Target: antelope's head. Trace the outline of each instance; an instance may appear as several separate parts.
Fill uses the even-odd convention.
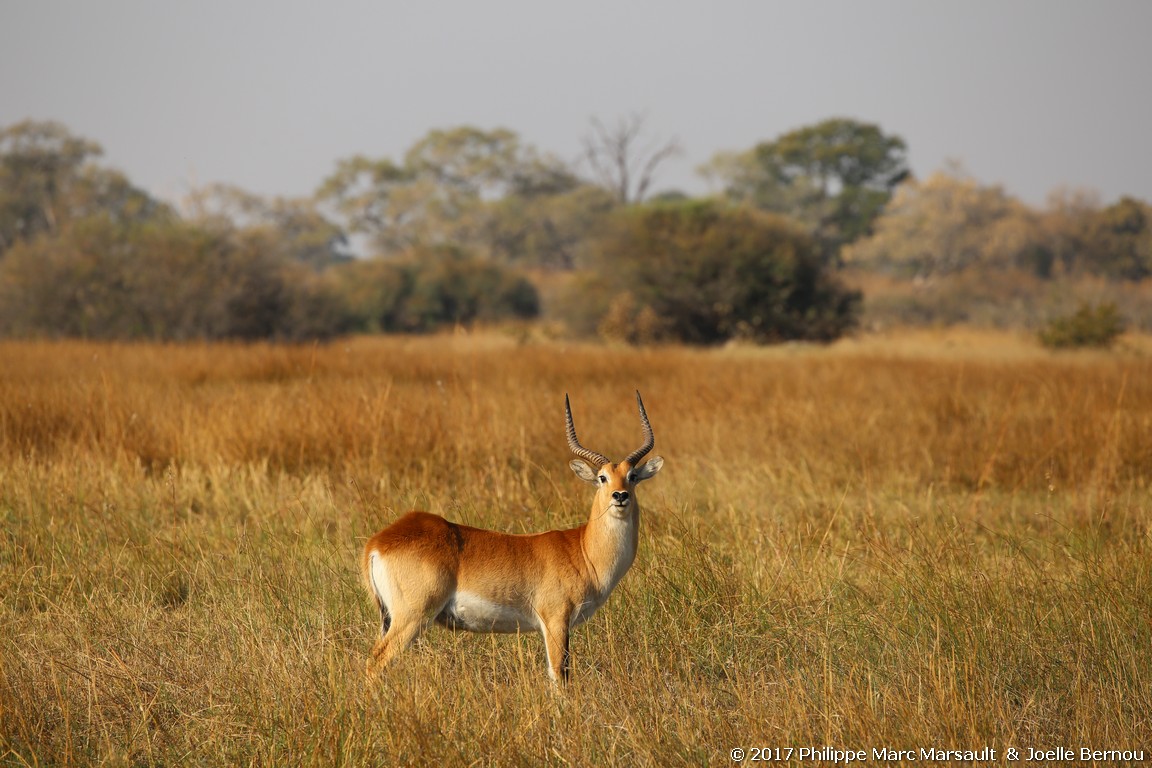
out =
[[[571,451],[580,458],[571,461],[570,466],[578,477],[597,486],[594,508],[620,519],[628,518],[636,507],[635,488],[637,484],[654,476],[663,467],[663,457],[656,456],[641,464],[642,460],[654,447],[654,435],[638,390],[636,396],[645,443],[618,463],[613,463],[604,455],[582,447],[577,439],[568,397],[565,397],[567,441]]]

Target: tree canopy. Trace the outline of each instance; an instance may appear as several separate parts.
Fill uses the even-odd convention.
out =
[[[1047,211],[1034,210],[995,185],[983,185],[957,167],[901,186],[885,211],[876,221],[874,234],[845,248],[845,263],[898,275],[923,278],[976,270],[987,272],[1017,270],[1047,279],[1057,275],[1096,275],[1117,280],[1139,280],[1152,275],[1152,207],[1128,197],[1102,209],[1082,201],[1073,205],[1056,197]]]
[[[725,196],[733,200],[749,203],[761,209],[789,215],[803,223],[816,238],[827,255],[833,256],[839,247],[869,233],[873,222],[883,209],[895,188],[910,175],[904,140],[897,136],[885,134],[878,126],[845,118],[835,118],[797,129],[740,153],[721,153],[702,172],[722,183]]]
[[[0,255],[19,241],[29,241],[40,235],[59,232],[72,221],[97,214],[123,221],[136,221],[168,213],[167,207],[130,183],[126,177],[117,171],[97,165],[95,161],[104,152],[98,143],[73,134],[61,123],[26,120],[0,130]]]
[[[923,277],[953,273],[979,265],[1016,266],[1027,251],[1038,223],[1034,214],[999,187],[982,185],[956,168],[949,172],[935,173],[922,182],[910,182],[899,188],[884,214],[876,221],[874,234],[847,247],[844,253],[844,262],[913,277]]]
[[[398,254],[414,247],[449,245],[470,248],[504,262],[527,264],[571,266],[575,260],[571,230],[593,220],[608,207],[605,195],[592,192],[566,165],[523,144],[515,133],[504,128],[487,131],[465,126],[449,130],[433,130],[408,150],[401,164],[387,158],[352,157],[342,160],[317,191],[317,199],[330,206],[351,232],[367,236],[379,254]]]

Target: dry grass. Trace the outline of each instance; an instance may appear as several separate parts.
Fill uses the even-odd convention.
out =
[[[523,345],[498,336],[352,340],[323,347],[0,344],[0,764],[593,765],[727,764],[731,746],[859,748],[1147,747],[1152,729],[1152,508],[1152,363],[1138,338],[1117,354],[1048,355],[1016,337],[924,334],[843,342],[830,348],[628,350],[543,342]],[[540,638],[431,633],[372,687],[360,673],[377,625],[354,569],[361,541],[397,513],[414,506],[501,530],[523,531],[581,523],[591,494],[567,469],[561,402],[569,391],[584,444],[617,456],[636,446],[633,388],[642,390],[667,466],[642,492],[645,510],[639,561],[603,610],[573,635],[573,684],[559,692],[547,683]]]

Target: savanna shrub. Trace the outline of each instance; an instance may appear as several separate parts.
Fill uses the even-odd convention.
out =
[[[1126,323],[1114,302],[1103,302],[1097,305],[1082,304],[1075,313],[1052,319],[1039,333],[1039,338],[1043,346],[1054,349],[1062,349],[1088,347],[1109,347],[1126,328]]]
[[[372,259],[339,267],[341,288],[346,301],[362,330],[396,332],[427,332],[446,325],[534,318],[539,314],[539,295],[533,284],[516,271],[487,260],[478,259],[455,247],[416,248],[397,259]]]
[[[713,344],[739,338],[764,343],[791,340],[831,341],[855,325],[861,295],[844,287],[827,269],[812,238],[789,219],[744,207],[732,207],[711,201],[661,202],[624,210],[617,217],[601,243],[596,273],[589,288],[604,300],[606,316],[600,330],[627,341],[656,336],[697,344]],[[647,326],[644,334],[632,333],[621,328],[630,318]]]
[[[58,234],[16,244],[0,262],[0,334],[10,336],[175,340],[204,339],[292,339],[326,337],[346,330],[346,314],[338,305],[339,297],[324,288],[300,265],[287,262],[260,233],[214,230],[172,218],[125,223],[102,214],[75,221]]]

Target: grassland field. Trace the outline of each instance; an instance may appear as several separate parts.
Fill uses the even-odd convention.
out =
[[[0,765],[572,765],[731,765],[731,748],[996,749],[1059,748],[1152,749],[1152,342],[1131,335],[1114,351],[1053,354],[1024,337],[953,331],[864,336],[826,347],[628,348],[518,339],[497,333],[348,339],[318,346],[0,342]],[[569,393],[583,445],[619,458],[641,442],[633,391],[643,392],[665,470],[639,489],[643,510],[638,560],[604,608],[573,634],[572,683],[561,689],[547,682],[541,637],[430,632],[373,684],[362,673],[379,622],[359,581],[358,557],[365,538],[408,508],[426,509],[469,524],[517,533],[578,525],[586,520],[592,491],[567,468],[562,399]]]

